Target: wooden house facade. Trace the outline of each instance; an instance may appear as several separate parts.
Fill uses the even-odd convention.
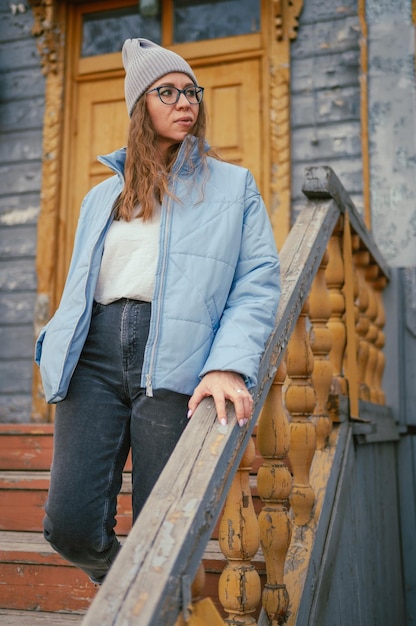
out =
[[[251,168],[266,201],[278,246],[289,260],[288,237],[303,236],[297,217],[304,215],[305,205],[326,212],[320,225],[337,233],[330,214],[315,204],[337,201],[343,216],[351,205],[351,257],[344,257],[344,266],[355,265],[358,277],[371,282],[385,316],[372,319],[380,334],[372,343],[385,356],[377,358],[382,382],[372,396],[368,360],[349,369],[348,390],[339,389],[348,401],[337,404],[337,444],[308,465],[319,505],[320,515],[299,584],[294,536],[307,552],[307,524],[297,523],[285,563],[285,584],[290,591],[293,612],[284,610],[276,623],[333,625],[350,624],[416,624],[416,239],[416,171],[415,0],[238,0],[212,2],[176,0],[142,1],[33,0],[14,3],[0,0],[0,418],[1,427],[53,429],[53,408],[45,404],[39,374],[33,363],[33,339],[57,306],[65,278],[81,200],[88,188],[108,175],[95,157],[125,144],[128,119],[124,99],[120,46],[126,37],[145,36],[173,49],[189,60],[206,93],[209,115],[208,139],[223,157]],[[227,606],[229,624],[270,624],[263,613],[254,620]],[[5,522],[10,505],[0,505],[0,532],[25,531]],[[0,588],[9,585],[7,558],[0,563]],[[315,246],[324,245],[310,222],[303,221]],[[0,591],[0,609],[20,611],[20,605],[6,602]],[[359,316],[360,298],[351,286],[351,304]],[[282,588],[283,582],[267,573],[269,586]],[[103,614],[96,613],[86,623],[105,624]],[[224,444],[224,453],[237,443],[232,433]],[[354,325],[354,314],[345,311],[346,325]],[[110,592],[102,607],[116,604]],[[258,391],[259,404],[267,402],[262,389]],[[336,176],[348,195],[348,201],[340,190]],[[320,258],[313,272],[319,276]],[[237,467],[244,453],[234,459]],[[309,324],[318,323],[312,313]]]

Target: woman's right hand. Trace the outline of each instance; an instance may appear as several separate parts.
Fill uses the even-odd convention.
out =
[[[240,427],[245,426],[252,415],[253,409],[253,400],[240,374],[230,371],[213,371],[207,373],[196,388],[188,403],[188,419],[192,416],[200,402],[205,397],[211,396],[214,400],[218,421],[223,425],[227,424],[226,400],[230,400],[234,405],[236,417]]]

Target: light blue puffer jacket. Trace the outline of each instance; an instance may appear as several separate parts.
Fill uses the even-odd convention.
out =
[[[201,161],[195,144],[192,151],[192,164],[183,161],[186,145],[184,141],[172,172],[171,188],[177,199],[166,196],[163,201],[160,234],[160,250],[156,274],[149,335],[144,358],[142,384],[152,396],[152,388],[164,388],[191,395],[203,374],[213,370],[232,370],[242,374],[249,388],[255,385],[260,357],[273,326],[280,293],[279,261],[270,224],[264,204],[251,174],[245,168],[208,158],[206,168]],[[69,272],[60,304],[54,316],[42,330],[36,344],[35,360],[39,364],[47,402],[58,402],[64,398],[87,336],[106,233],[112,220],[112,207],[122,188],[125,154],[124,148],[99,159],[117,174],[93,188],[83,200]]]

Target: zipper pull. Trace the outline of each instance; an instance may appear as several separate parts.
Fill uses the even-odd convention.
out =
[[[148,374],[146,376],[146,396],[149,397],[153,397],[153,393],[151,376],[152,375]]]

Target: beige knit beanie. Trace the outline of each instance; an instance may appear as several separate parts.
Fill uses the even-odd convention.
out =
[[[130,117],[137,101],[154,82],[166,74],[173,72],[179,72],[187,74],[197,86],[197,80],[190,66],[181,56],[146,39],[140,38],[135,39],[128,39],[123,43],[122,54],[123,64],[126,71],[125,82],[125,97],[129,115]]]

